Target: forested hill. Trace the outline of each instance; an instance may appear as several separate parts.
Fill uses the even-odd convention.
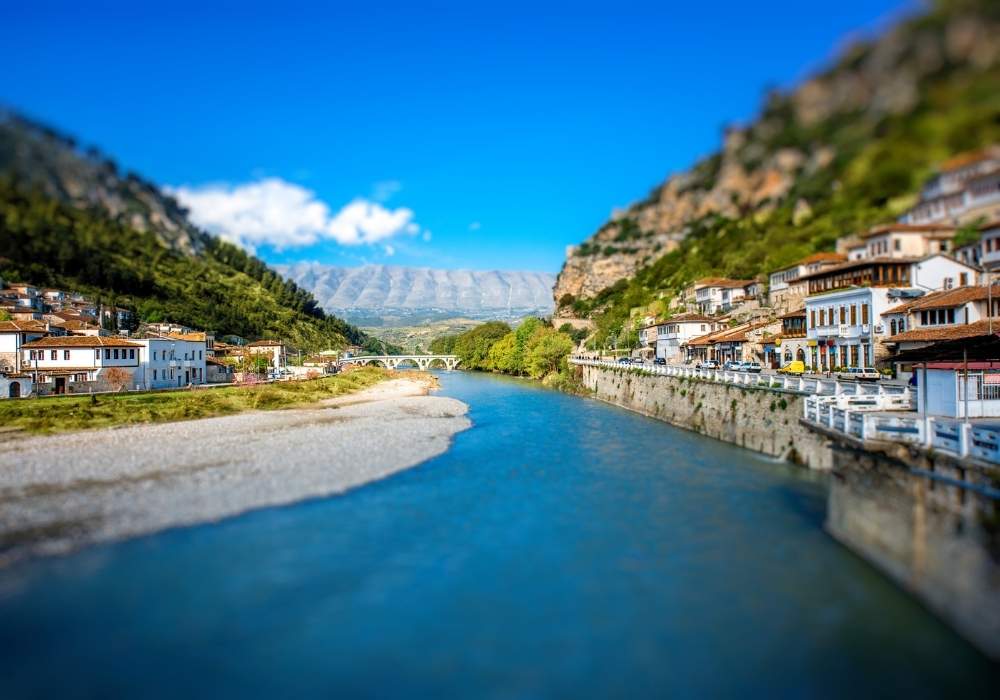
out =
[[[561,315],[589,316],[597,322],[596,343],[623,325],[631,308],[662,303],[699,277],[760,278],[813,252],[832,248],[836,239],[894,219],[915,202],[920,186],[943,160],[1000,141],[1000,3],[986,0],[937,0],[923,14],[905,19],[873,40],[852,44],[831,66],[790,91],[768,93],[754,122],[727,130],[722,148],[687,171],[670,177],[642,200],[619,214],[569,254],[554,289]]]
[[[116,164],[93,149],[81,150],[73,140],[7,112],[0,114],[0,278],[82,291],[136,310],[143,321],[168,320],[224,335],[235,334],[249,339],[278,338],[307,350],[371,342],[363,332],[322,310],[311,295],[242,250],[198,229],[188,220],[186,211],[172,198],[135,174],[121,175]]]

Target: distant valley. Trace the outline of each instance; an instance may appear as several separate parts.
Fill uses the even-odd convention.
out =
[[[272,266],[281,274],[312,293],[324,309],[366,326],[405,326],[458,317],[471,319],[518,318],[528,315],[550,315],[554,308],[552,292],[556,275],[542,272],[450,270],[381,265],[365,265],[354,269],[311,263]]]

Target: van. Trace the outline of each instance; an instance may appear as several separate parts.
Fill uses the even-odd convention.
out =
[[[778,372],[782,374],[797,375],[802,375],[805,371],[805,366],[803,361],[796,360],[790,362],[779,369]]]

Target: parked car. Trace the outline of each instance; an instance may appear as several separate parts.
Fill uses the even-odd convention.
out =
[[[797,375],[802,375],[805,371],[804,361],[796,360],[788,363],[779,369],[778,373],[782,374]]]
[[[759,373],[762,371],[762,367],[760,363],[755,361],[753,362],[744,362],[742,368],[743,371],[753,373]]]
[[[722,368],[727,371],[739,371],[743,362],[730,360],[725,362]]]
[[[656,357],[654,361],[654,364],[659,365],[666,365],[666,361],[665,358],[660,357]]]
[[[846,368],[836,374],[838,379],[858,381],[879,381],[883,376],[874,368],[867,367],[865,368]]]
[[[620,357],[622,358],[618,358],[617,362],[620,364],[631,364],[632,362],[631,358],[625,357]]]
[[[718,362],[711,360],[706,360],[698,363],[696,366],[697,369],[708,369],[715,370],[719,368]]]

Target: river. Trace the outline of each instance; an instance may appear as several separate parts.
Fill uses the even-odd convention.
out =
[[[51,697],[503,697],[882,697],[987,696],[996,668],[863,561],[823,532],[825,478],[595,401],[565,395],[522,381],[458,372],[441,374],[443,393],[469,403],[473,428],[458,435],[451,450],[430,462],[350,493],[93,548],[66,557],[32,560],[0,573],[0,697]]]

